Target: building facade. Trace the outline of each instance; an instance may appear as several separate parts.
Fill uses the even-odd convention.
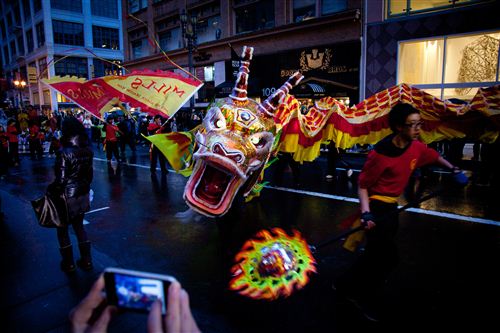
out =
[[[239,65],[238,57],[244,45],[254,47],[254,57],[250,66],[249,96],[257,99],[266,98],[296,70],[301,70],[305,77],[304,82],[291,93],[309,101],[326,96],[335,96],[348,103],[357,102],[359,98],[362,20],[361,16],[362,0],[158,0],[122,0],[123,19],[125,67],[129,69],[172,70],[181,72],[172,62],[193,73],[206,82],[196,97],[196,106],[204,107],[215,97],[228,95],[234,83],[234,78]]]
[[[76,106],[60,94],[50,90],[40,79],[67,75],[89,78],[102,76],[119,71],[123,58],[122,8],[120,0],[0,0],[0,51],[6,79],[8,85],[7,98],[15,106],[31,104],[40,109],[48,109],[75,108]],[[12,83],[17,80],[27,82],[25,89],[18,89]]]
[[[468,100],[475,94],[478,88],[499,84],[499,65],[500,23],[498,16],[500,12],[500,1],[462,0],[443,1],[437,0],[367,0],[365,3],[366,23],[364,28],[366,37],[363,53],[362,63],[365,70],[362,74],[361,81],[366,84],[362,89],[362,97],[367,97],[381,90],[400,83],[409,83],[442,99],[453,99]]]

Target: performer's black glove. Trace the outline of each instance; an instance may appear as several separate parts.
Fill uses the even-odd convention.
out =
[[[369,221],[373,221],[374,223],[374,215],[370,212],[365,212],[361,213],[361,218],[364,224],[365,224]]]

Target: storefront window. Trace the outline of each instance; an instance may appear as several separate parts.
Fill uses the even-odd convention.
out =
[[[498,60],[500,44],[500,32],[495,33],[454,36],[448,36],[438,39],[402,42],[399,46],[398,71],[398,84],[407,83],[427,91],[438,97],[447,99],[451,98],[470,99],[478,88],[499,83],[499,65]]]
[[[466,101],[467,100],[471,100],[477,92],[479,88],[454,88],[450,89],[444,89],[443,92],[443,99],[457,99]]]
[[[499,43],[500,39],[500,32],[493,34],[489,34],[447,38],[446,44],[447,46],[446,60],[445,83],[470,82],[486,82],[495,81],[497,76]]]
[[[68,103],[72,101],[70,100],[63,95],[59,93],[57,93],[57,102],[60,103]]]
[[[440,89],[421,89],[425,92],[441,99],[442,98],[441,94],[442,96],[442,90]]]
[[[442,79],[444,40],[442,39],[437,39],[420,42],[415,42],[401,43],[399,53],[398,78],[398,82],[412,84],[427,84],[440,83]]]
[[[214,70],[215,72],[214,66],[205,66],[204,69],[204,81],[214,81]]]

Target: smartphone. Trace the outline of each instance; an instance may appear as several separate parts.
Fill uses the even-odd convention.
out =
[[[118,308],[147,313],[155,301],[159,299],[162,301],[162,313],[166,314],[166,302],[169,285],[177,279],[171,276],[111,267],[104,270],[106,296],[109,304],[117,306]]]

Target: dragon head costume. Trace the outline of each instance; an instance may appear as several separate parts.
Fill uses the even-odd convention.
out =
[[[229,97],[215,100],[210,106],[196,135],[196,142],[199,149],[193,154],[194,162],[193,172],[186,185],[184,193],[184,199],[190,207],[198,212],[208,216],[221,216],[228,211],[237,193],[243,188],[244,195],[249,193],[259,178],[271,154],[277,131],[274,119],[274,113],[292,87],[299,83],[303,76],[298,72],[293,74],[284,85],[263,102],[259,103],[247,97],[247,91],[249,72],[249,67],[254,48],[244,47],[241,58],[241,63],[235,85]]]

